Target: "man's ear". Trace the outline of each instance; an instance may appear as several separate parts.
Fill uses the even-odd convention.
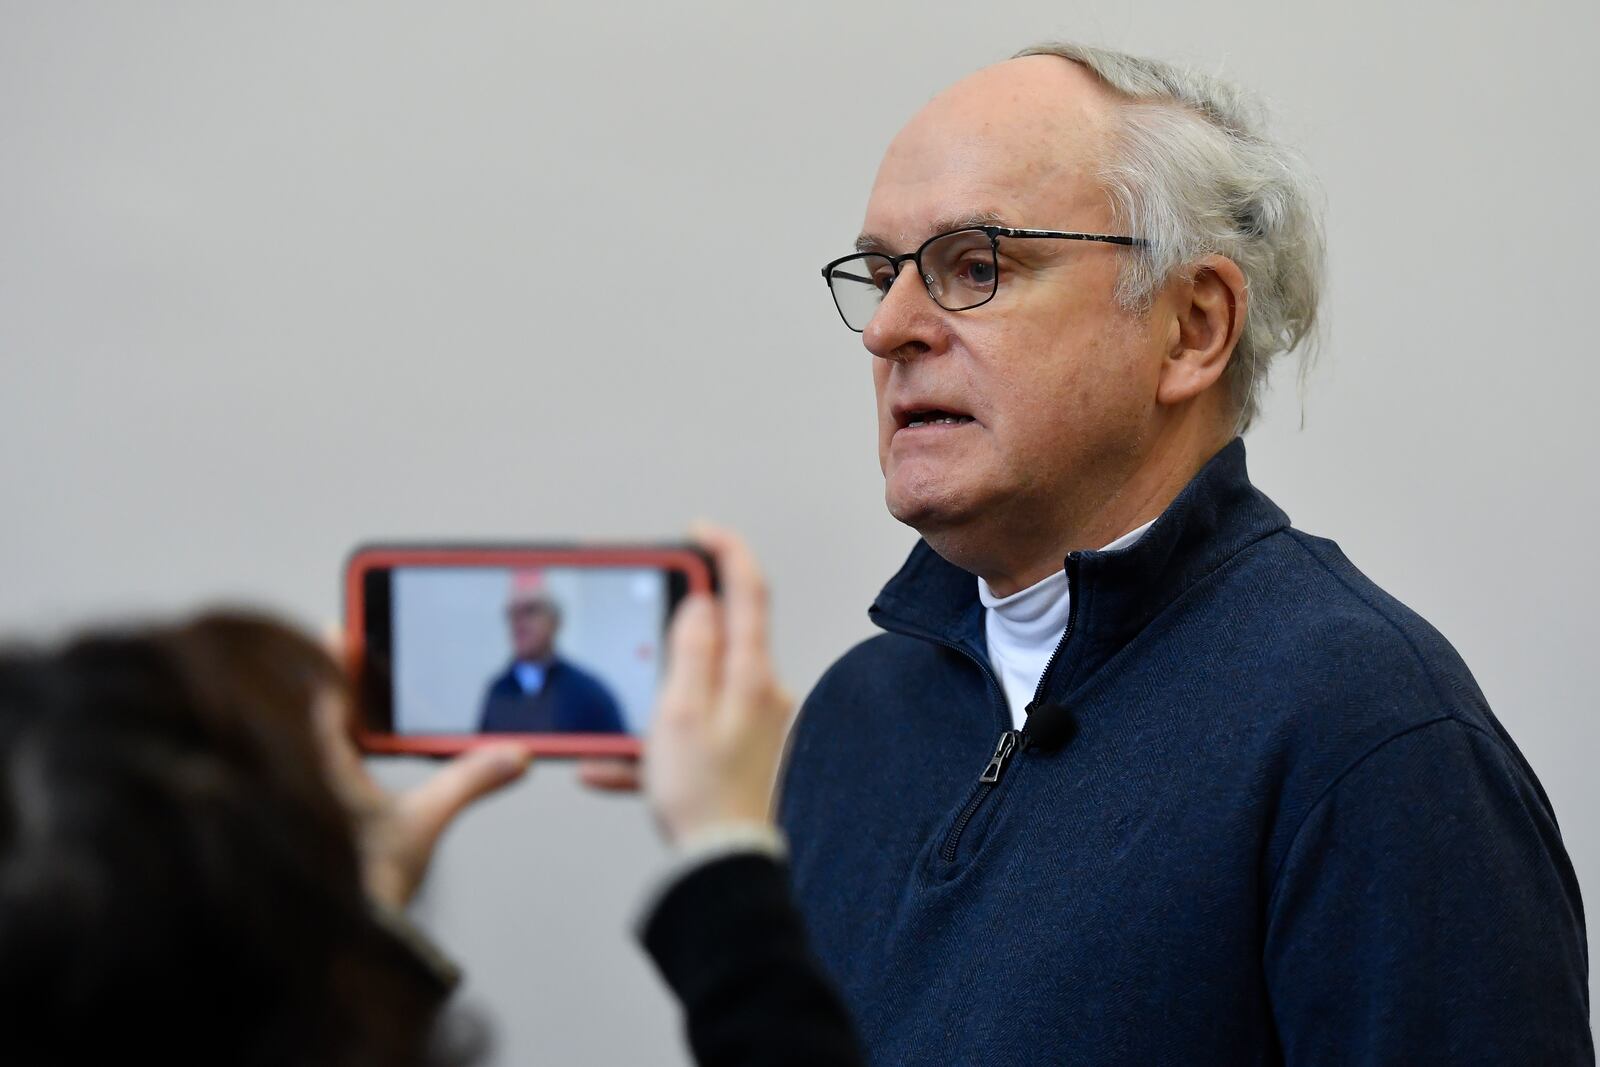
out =
[[[1178,287],[1175,294],[1176,335],[1161,372],[1156,400],[1163,405],[1179,405],[1198,396],[1219,381],[1234,352],[1244,323],[1248,302],[1248,289],[1244,275],[1236,263],[1225,256],[1213,255],[1203,258],[1195,268],[1191,280]]]

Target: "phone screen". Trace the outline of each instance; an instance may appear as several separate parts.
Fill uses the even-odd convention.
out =
[[[670,614],[691,583],[682,569],[655,563],[558,562],[543,553],[519,560],[401,563],[364,569],[361,575],[365,660],[363,705],[368,729],[398,739],[488,737],[506,735],[566,735],[636,739],[646,732],[664,667],[663,645]]]

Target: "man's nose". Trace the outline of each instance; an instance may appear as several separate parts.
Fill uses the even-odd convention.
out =
[[[896,277],[862,334],[864,346],[875,356],[892,361],[903,361],[933,350],[945,330],[940,310],[931,298],[914,262],[908,261],[901,265]]]

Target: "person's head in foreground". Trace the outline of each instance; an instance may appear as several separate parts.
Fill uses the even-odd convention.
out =
[[[987,579],[998,594],[1021,588],[1057,569],[1069,548],[1098,548],[1146,520],[1252,417],[1271,361],[1300,344],[1315,324],[1323,264],[1321,231],[1311,187],[1296,154],[1266,136],[1251,102],[1228,85],[1177,68],[1074,46],[1058,46],[979,71],[941,93],[898,132],[878,169],[857,248],[868,255],[836,262],[825,271],[842,316],[874,356],[880,455],[890,513],[918,530],[945,558]]]
[[[518,778],[528,758],[515,743],[476,746],[403,795],[384,792],[366,773],[351,737],[350,685],[328,651],[293,629],[254,613],[213,613],[179,624],[87,632],[59,648],[0,647],[0,1004],[5,1005],[5,1062],[23,1067],[87,1067],[144,1055],[172,1065],[400,1067],[478,1062],[489,1032],[476,1018],[440,1011],[460,975],[400,914],[422,881],[438,837],[467,804]],[[722,597],[692,596],[675,618],[650,764],[649,801],[670,840],[718,844],[657,885],[645,943],[685,1006],[691,1037],[710,1062],[727,1062],[715,1049],[760,1025],[762,1045],[822,1063],[797,1049],[849,1047],[849,1024],[821,977],[796,957],[774,977],[771,952],[802,937],[785,917],[781,871],[750,860],[711,870],[735,829],[769,825],[768,804],[791,702],[776,684],[766,655],[764,585],[752,558],[735,535],[705,527],[696,538],[717,558]],[[761,1024],[764,1003],[810,989],[776,1031]],[[601,762],[592,783],[632,788],[632,772]],[[718,961],[755,960],[760,981]],[[778,926],[752,938],[750,916],[772,919]]]
[[[314,725],[319,705],[338,706],[345,688],[341,674],[326,652],[299,633],[253,615],[216,615],[183,625],[85,635],[60,650],[0,651],[0,998],[6,1020],[5,1060],[18,1065],[104,1063],[148,1056],[161,1063],[387,1065],[457,1062],[427,1049],[442,991],[437,978],[375,916],[348,806],[334,793]]]

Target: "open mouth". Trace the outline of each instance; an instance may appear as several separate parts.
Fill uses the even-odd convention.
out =
[[[921,409],[904,412],[900,417],[902,428],[913,429],[932,426],[953,426],[973,422],[973,417],[964,414],[937,409]]]

